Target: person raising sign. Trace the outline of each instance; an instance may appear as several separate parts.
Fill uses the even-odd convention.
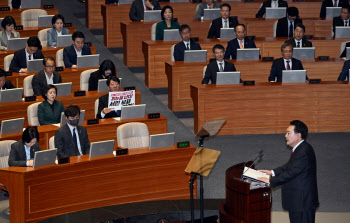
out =
[[[108,94],[101,96],[99,99],[98,111],[96,115],[96,118],[101,119],[107,118],[120,117],[120,110],[115,111],[108,108],[109,94],[108,92]],[[109,92],[118,92],[120,89],[120,81],[118,77],[114,76],[113,76],[109,78],[108,78],[106,82]]]

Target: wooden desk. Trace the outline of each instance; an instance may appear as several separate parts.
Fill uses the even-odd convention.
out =
[[[20,32],[20,37],[25,37],[38,36],[38,32],[41,30],[48,28],[53,28],[51,27],[24,27],[23,30],[18,30],[19,34]],[[66,27],[70,32],[72,34],[76,31],[76,27],[74,26],[70,26],[72,27]]]
[[[208,63],[195,63],[173,62],[166,62],[166,72],[168,79],[168,108],[173,111],[188,111],[193,110],[193,105],[190,96],[190,85],[200,84],[203,78],[203,69]],[[325,81],[336,81],[341,71],[344,61],[341,59],[334,59],[330,61],[303,61],[303,66],[307,71],[308,78],[320,78]],[[235,66],[237,71],[240,71],[242,80],[254,80],[257,82],[267,82],[272,64],[272,62],[265,62],[259,61],[255,62],[249,61],[232,61]]]
[[[197,132],[206,120],[222,117],[226,117],[226,122],[217,134],[224,135],[247,134],[264,134],[285,133],[286,128],[291,120],[301,120],[306,123],[310,132],[350,132],[350,117],[339,114],[346,114],[350,105],[350,85],[346,82],[324,82],[321,84],[293,84],[283,85],[280,83],[257,83],[256,86],[229,86],[203,85],[199,84],[191,85],[191,95],[194,106],[194,132]]]
[[[10,214],[10,221],[18,223],[31,222],[37,222],[55,216],[82,210],[106,206],[128,203],[156,200],[190,199],[188,186],[189,176],[184,171],[196,148],[192,146],[184,149],[169,148],[159,149],[150,151],[146,148],[135,149],[129,150],[129,155],[115,157],[112,155],[89,160],[89,155],[70,157],[70,163],[59,165],[54,164],[49,166],[36,168],[35,170],[31,167],[8,167],[0,170],[0,182],[5,185],[9,192]]]
[[[10,9],[10,11],[0,11],[0,18],[3,18],[9,15],[13,17],[16,22],[16,25],[22,25],[21,22],[21,13],[26,10],[29,10],[27,9]],[[42,9],[46,11],[47,11],[48,15],[54,15],[58,14],[58,9],[56,8],[51,9],[47,9],[41,8]]]

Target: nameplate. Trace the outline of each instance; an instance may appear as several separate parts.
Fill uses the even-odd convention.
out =
[[[44,9],[53,9],[54,7],[54,5],[52,4],[46,4],[48,5],[44,5]]]
[[[148,114],[148,119],[153,119],[160,118],[160,113],[152,113]]]
[[[128,148],[122,148],[118,147],[116,151],[116,155],[118,156],[123,155],[127,155],[128,153]]]
[[[8,71],[6,72],[0,72],[6,76],[12,76],[12,72]]]
[[[72,23],[64,23],[63,27],[72,27]]]
[[[307,39],[313,39],[313,35],[304,35],[304,38]]]
[[[182,142],[178,142],[177,144],[177,148],[185,148],[190,146],[190,142],[189,141],[186,141]]]
[[[136,87],[134,86],[130,86],[128,87],[124,87],[124,91],[127,91],[136,90]]]
[[[29,97],[25,97],[24,100],[26,102],[36,101],[36,96],[27,96]]]
[[[309,79],[309,84],[320,84],[321,83],[321,79]]]
[[[197,42],[199,41],[199,37],[194,37],[190,38],[192,41]]]
[[[329,60],[329,56],[319,56],[318,59],[320,61],[328,61]]]
[[[86,96],[86,91],[75,91],[74,93],[74,97],[85,96]]]
[[[92,45],[92,43],[90,42],[85,42],[84,45],[91,47]]]
[[[70,157],[65,157],[63,158],[59,158],[58,160],[58,164],[63,164],[70,163]]]
[[[18,25],[20,26],[15,26],[14,29],[17,30],[23,30],[23,25]]]
[[[294,0],[297,2],[304,2],[304,0]]]
[[[0,11],[10,11],[10,7],[0,7]]]
[[[247,81],[243,81],[243,86],[254,86],[255,84],[255,80],[249,80]]]
[[[244,0],[244,2],[254,2],[254,0]]]
[[[87,125],[90,125],[99,124],[99,119],[89,119],[91,120],[87,120]]]
[[[274,57],[264,57],[263,56],[262,61],[267,62],[273,61]]]
[[[61,67],[57,67],[56,66],[55,71],[59,72],[57,71],[64,71],[64,67],[63,66]]]

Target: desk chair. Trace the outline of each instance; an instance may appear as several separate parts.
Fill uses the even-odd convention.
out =
[[[345,41],[341,43],[340,48],[340,56],[344,50],[347,43],[350,42],[350,41]]]
[[[89,84],[89,80],[91,73],[96,71],[99,69],[88,69],[90,70],[86,70],[81,73],[80,78],[80,89],[83,91],[88,91]]]
[[[151,28],[151,40],[156,40],[156,29],[157,23],[154,23]]]
[[[273,37],[276,37],[276,32],[278,20],[274,22],[273,27]]]
[[[207,67],[206,65],[203,69],[203,78],[204,80],[206,70],[207,68]],[[208,84],[211,84],[211,80],[209,80]]]
[[[38,105],[42,102],[37,102],[35,103],[34,103],[28,106],[27,111],[28,125],[35,126],[40,126],[40,124],[38,118]]]
[[[171,61],[175,61],[174,56],[174,48],[176,44],[174,44],[173,46],[172,44],[171,51]]]
[[[52,28],[47,28],[40,30],[38,33],[38,37],[40,41],[42,46],[47,46],[47,31],[51,29]]]
[[[23,83],[23,88],[24,96],[33,96],[34,94],[32,86],[32,80],[34,75],[30,75],[26,77],[25,76]]]
[[[95,102],[94,110],[95,112],[95,118],[98,112],[99,99],[96,99]]]
[[[149,147],[149,133],[147,125],[143,123],[137,122],[130,122],[132,123],[127,123],[122,125],[117,128],[117,140],[118,146],[131,149],[134,148]]]
[[[11,55],[7,55],[4,59],[4,69],[5,71],[9,71],[9,68],[12,60],[14,56],[14,54],[9,54]]]
[[[50,136],[49,143],[49,149],[52,150],[50,149],[55,149],[54,138],[56,136],[52,136],[51,138]]]
[[[63,50],[65,49],[61,49],[57,51],[56,54],[56,67],[65,67],[63,59]]]
[[[21,23],[23,26],[24,27],[37,27],[38,25],[38,17],[43,15],[47,15],[47,11],[46,11],[42,9],[30,9],[23,11],[21,14]]]

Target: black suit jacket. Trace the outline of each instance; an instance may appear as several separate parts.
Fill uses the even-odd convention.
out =
[[[305,39],[302,39],[302,47],[311,47],[313,46],[311,42]],[[295,39],[293,38],[291,39],[290,39],[286,41],[285,42],[285,43],[289,43],[294,47],[296,47]]]
[[[2,89],[8,89],[15,88],[15,87],[10,80],[6,80],[4,85],[3,85]]]
[[[346,47],[350,47],[350,42],[346,43],[346,45],[343,51],[340,56],[341,57],[346,57]]]
[[[184,61],[184,52],[186,49],[186,47],[183,41],[182,41],[178,43],[177,43],[174,48],[174,53],[173,53],[175,61]],[[192,40],[190,40],[190,50],[201,50],[201,48],[200,44],[195,42]]]
[[[219,72],[219,68],[215,59],[214,61],[207,65],[207,69],[206,70],[205,75],[202,81],[202,84],[208,84],[209,82],[209,80],[211,80],[211,84],[216,84],[217,71],[218,72]],[[229,62],[225,61],[224,70],[224,72],[232,71],[236,71],[235,65]]]
[[[213,20],[210,28],[208,34],[207,38],[220,38],[220,29],[223,28],[222,19],[222,17],[220,17],[218,18]],[[229,27],[231,28],[235,28],[238,24],[238,22],[237,17],[229,17]]]
[[[237,49],[241,49],[240,48],[237,38],[234,39],[228,42],[225,54],[225,59],[230,59],[230,55],[232,58],[232,59],[236,59],[237,53]],[[245,37],[244,40],[244,48],[256,48],[256,46],[253,40],[251,40],[247,37]]]
[[[263,3],[261,7],[256,15],[256,18],[262,18],[264,15],[266,11],[266,7],[271,7],[272,1],[273,0],[268,0],[264,2]],[[288,3],[287,2],[282,0],[278,0],[278,7],[288,7]]]
[[[77,55],[75,49],[73,45],[64,48],[63,52],[63,56],[64,64],[66,68],[71,68],[72,66],[77,64]],[[91,55],[91,51],[89,46],[85,45],[84,45],[82,49],[82,55]]]
[[[277,81],[275,82],[282,82],[282,71],[285,70],[286,70],[284,63],[284,59],[282,58],[280,58],[275,60],[274,59],[268,80],[271,81],[275,81],[276,76],[277,77]],[[294,58],[292,58],[292,69],[290,70],[304,70],[301,61]],[[308,77],[305,78],[308,79]]]
[[[326,7],[333,7],[333,1],[331,0],[323,0],[322,5],[321,4],[320,16],[321,18],[326,17]],[[344,7],[342,6],[349,7],[349,5],[348,0],[338,0],[339,2],[338,7]]]
[[[9,70],[13,72],[18,72],[22,69],[20,68],[27,68],[27,61],[25,49],[24,47],[23,49],[19,50],[14,53],[14,56],[10,64],[10,66]],[[44,56],[39,48],[36,53],[33,54],[33,59],[43,59],[44,57]]]
[[[304,141],[297,147],[291,156],[287,163],[280,167],[274,169],[275,177],[272,177],[270,180],[271,187],[276,187],[282,184],[282,205],[285,210],[290,211],[304,211],[310,209],[316,209],[319,205],[318,196],[316,160],[315,154],[313,149],[311,145]]]
[[[96,118],[101,119],[102,119],[101,114],[102,110],[107,107],[108,107],[108,104],[109,94],[105,94],[107,95],[104,95],[99,98],[98,113],[96,114]],[[110,113],[106,114],[105,114],[104,118],[120,117],[120,110],[116,111],[111,111]]]
[[[131,21],[139,21],[144,20],[144,8],[142,0],[134,0],[131,7],[129,12],[129,16]],[[150,1],[154,8],[152,9],[155,10],[161,10],[161,8],[157,0],[150,0]]]
[[[335,27],[338,26],[342,26],[346,25],[344,23],[344,19],[343,21],[339,15],[338,17],[334,17],[333,20],[333,32],[335,36]],[[347,25],[350,26],[349,22]]]
[[[32,82],[32,86],[34,93],[34,95],[39,96],[41,96],[47,85],[46,77],[45,74],[44,70],[41,70],[33,76]],[[62,83],[62,79],[60,74],[56,72],[53,72],[53,84]]]
[[[347,79],[349,82],[349,74],[350,64],[350,60],[346,60],[348,61],[345,61],[341,72],[338,78],[338,81],[345,81]]]
[[[288,37],[289,26],[288,23],[287,17],[282,17],[284,18],[279,19],[277,24],[276,33],[276,37]],[[296,24],[302,24],[302,20],[298,18],[296,18],[294,22],[294,28]]]
[[[24,146],[24,142],[21,140],[20,140],[15,143],[12,144],[8,161],[8,165],[11,166],[20,166],[25,167],[27,166],[26,163],[27,162],[25,149]],[[39,143],[35,143],[30,149],[30,156],[32,160],[34,157],[34,153],[37,151],[41,151],[41,149],[38,144]]]
[[[68,126],[68,124],[67,124],[55,131],[55,146],[57,149],[57,158],[76,156],[80,155],[78,148],[75,145],[73,141],[73,137],[71,132]],[[83,154],[89,154],[90,149],[90,145],[88,136],[86,128],[78,125],[76,128],[77,128],[80,143],[81,149]]]

